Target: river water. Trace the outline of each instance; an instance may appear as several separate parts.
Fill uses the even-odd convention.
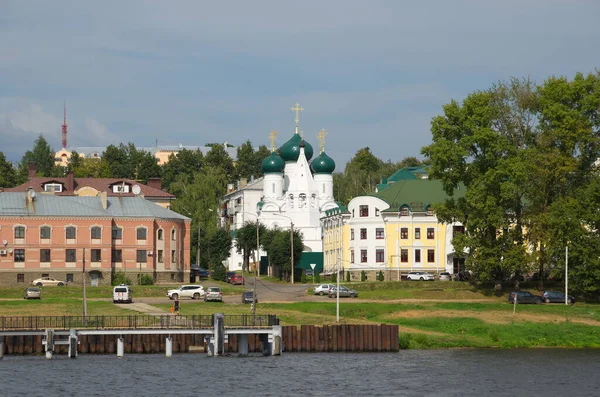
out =
[[[126,355],[122,358],[111,356],[80,355],[76,360],[56,355],[51,361],[41,357],[6,356],[0,361],[0,396],[11,396],[166,396],[170,397],[191,396],[463,396],[559,396],[563,397],[586,396],[600,396],[600,349],[518,349],[512,350],[482,349],[461,349],[457,350],[412,350],[384,354],[312,353],[308,354],[292,353],[276,357],[251,356],[247,357],[208,357],[204,354],[186,353],[167,358],[162,355]]]

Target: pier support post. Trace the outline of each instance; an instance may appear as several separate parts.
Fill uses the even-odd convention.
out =
[[[117,340],[117,357],[123,357],[124,353],[124,339],[121,335]]]
[[[0,359],[2,359],[4,355],[4,336],[0,336]]]
[[[47,359],[52,359],[54,346],[54,330],[52,329],[48,329],[47,328],[45,338],[46,336],[45,345],[45,355]]]
[[[213,315],[214,331],[214,350],[213,354],[216,356],[223,355],[224,353],[224,336],[225,332],[224,315],[223,313],[216,313]]]
[[[273,339],[271,347],[272,351],[271,352],[272,355],[276,355],[278,356],[282,354],[282,327],[278,325],[272,327],[273,331],[272,336],[273,334]]]
[[[271,343],[272,339],[271,340],[272,336],[271,334],[260,334],[259,336],[260,340],[262,343],[262,352],[263,356],[268,356],[272,355]]]
[[[172,355],[172,338],[173,337],[169,336],[166,338],[165,347],[165,351],[166,357],[171,357]]]
[[[247,356],[248,354],[248,334],[239,334],[238,337],[238,352],[239,356]]]
[[[78,339],[77,332],[74,328],[70,330],[69,341],[69,345],[68,356],[71,358],[76,358],[77,356]]]
[[[215,354],[215,340],[213,336],[207,338],[207,352],[208,356],[214,356]]]

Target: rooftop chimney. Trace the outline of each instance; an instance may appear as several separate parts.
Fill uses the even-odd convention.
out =
[[[74,175],[72,170],[71,170],[69,171],[68,171],[65,184],[65,190],[68,192],[73,192],[74,190]]]
[[[152,177],[154,178],[149,178],[147,182],[147,186],[148,186],[155,189],[161,190],[161,178],[159,177]]]
[[[30,180],[36,177],[36,167],[35,163],[31,162],[28,165],[28,179]]]

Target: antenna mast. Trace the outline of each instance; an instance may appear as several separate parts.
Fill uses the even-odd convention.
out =
[[[66,102],[64,102],[64,121],[62,127],[62,148],[65,149],[66,149],[67,143],[67,136],[68,130],[66,116]]]

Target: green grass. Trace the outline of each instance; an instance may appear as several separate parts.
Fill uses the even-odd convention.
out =
[[[0,301],[0,316],[81,316],[83,312],[83,301],[70,298],[54,298],[46,299],[44,298],[40,300],[26,300]],[[87,301],[87,315],[104,315],[108,316],[127,315],[135,314],[130,310],[121,308],[111,302],[95,301]]]

